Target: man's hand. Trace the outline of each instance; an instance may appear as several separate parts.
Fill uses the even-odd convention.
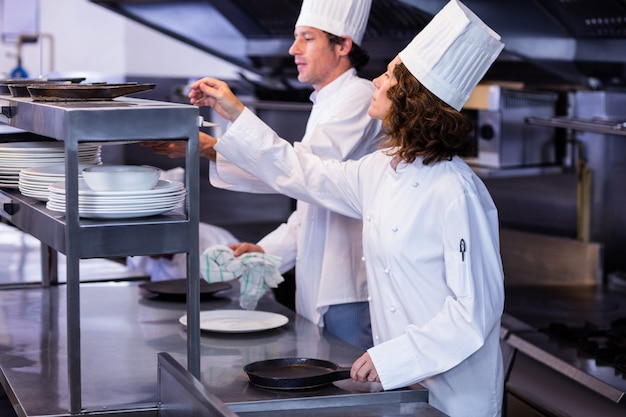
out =
[[[261,253],[265,253],[262,247],[253,243],[241,242],[242,243],[232,244],[228,247],[233,250],[233,256],[237,257],[243,254],[253,252]]]
[[[172,158],[184,157],[186,154],[186,142],[182,141],[148,141],[139,143],[141,146],[150,147],[156,153],[166,155]],[[217,142],[217,139],[203,132],[199,132],[199,156],[215,161],[216,159],[216,153],[213,147]]]
[[[210,106],[220,115],[230,121],[235,121],[244,109],[244,105],[239,100],[233,93],[225,82],[219,80],[214,78],[207,77],[193,83],[190,87],[190,91],[188,95],[191,104],[198,106]]]

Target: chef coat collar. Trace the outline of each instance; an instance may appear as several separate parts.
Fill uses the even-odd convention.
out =
[[[322,101],[328,97],[332,96],[339,92],[344,82],[348,79],[356,76],[356,68],[350,68],[330,83],[323,87],[322,89],[313,91],[309,98],[313,104],[316,104],[318,100]]]

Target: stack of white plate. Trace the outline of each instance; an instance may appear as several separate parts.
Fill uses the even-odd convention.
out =
[[[62,164],[65,162],[64,151],[64,142],[51,141],[49,142],[20,142],[0,143],[0,187],[13,188],[19,188],[19,174],[22,169],[51,165]],[[88,164],[101,164],[101,147],[97,145],[87,144],[79,144],[78,155],[78,159],[79,163]]]
[[[48,201],[49,190],[49,186],[54,183],[63,182],[65,178],[65,164],[56,164],[39,167],[26,168],[20,171],[18,184],[20,193],[26,196],[35,198],[44,201]],[[78,168],[78,178],[82,178],[82,170],[87,167],[94,165],[90,164],[80,164]]]
[[[140,191],[96,191],[89,188],[83,179],[79,179],[78,203],[79,215],[84,218],[115,219],[151,216],[161,214],[179,207],[185,199],[186,191],[182,182],[160,180],[153,189]],[[50,184],[49,189],[49,200],[46,205],[49,210],[65,213],[65,182]]]

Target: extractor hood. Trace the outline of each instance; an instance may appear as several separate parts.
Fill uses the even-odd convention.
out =
[[[500,34],[506,46],[500,57],[486,78],[530,83],[564,83],[596,88],[626,85],[626,0],[465,0],[464,3]],[[293,40],[293,26],[298,16],[301,0],[89,0],[95,3],[225,60],[264,77],[296,78],[296,69],[287,51]],[[447,0],[374,0],[362,46],[370,53],[371,61],[360,74],[370,79],[383,71],[388,61],[410,41],[447,2]]]
[[[293,77],[297,75],[293,59],[287,52],[293,41],[294,25],[299,13],[302,0],[90,0],[98,4],[213,55],[224,59],[244,69],[265,77],[280,76]],[[395,0],[374,0],[363,45],[372,57],[364,76],[377,76],[385,67],[393,51],[397,52],[432,18],[431,14]]]

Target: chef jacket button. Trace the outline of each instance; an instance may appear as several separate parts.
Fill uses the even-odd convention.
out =
[[[366,262],[366,260],[365,256],[362,256],[361,259],[363,262]]]
[[[398,227],[393,227],[392,230],[393,232],[397,232],[399,230]]]
[[[371,221],[371,217],[369,215],[364,218],[368,221]]]
[[[391,312],[394,313],[396,312],[396,310],[395,306],[392,306],[390,309]]]
[[[390,270],[389,268],[385,268],[384,273],[388,275],[389,273],[390,275]]]
[[[381,339],[380,338],[377,334],[375,337],[375,341],[376,339],[377,341]]]
[[[367,299],[368,302],[371,302],[372,300],[371,296],[368,296]]]
[[[414,187],[415,187],[419,186],[419,182],[415,182],[411,185]]]

